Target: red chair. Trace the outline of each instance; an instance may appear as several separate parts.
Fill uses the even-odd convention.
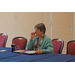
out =
[[[14,39],[13,37],[12,44],[15,44],[15,48],[24,49],[25,49],[27,43],[27,39],[23,37],[15,37]]]
[[[7,34],[3,33],[0,33],[0,47],[5,47],[6,46],[7,38],[8,38]]]
[[[53,39],[52,41],[54,50],[52,51],[55,53],[60,53],[61,54],[64,44],[64,41],[60,39]]]
[[[73,41],[69,41],[67,44],[67,54],[74,55],[75,55],[75,40],[71,40]]]

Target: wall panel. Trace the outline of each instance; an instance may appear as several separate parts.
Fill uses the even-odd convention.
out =
[[[26,37],[29,41],[30,37],[30,33],[34,31],[34,26],[37,24],[42,22],[43,24],[44,20],[43,17],[43,13],[41,12],[17,12],[17,36],[21,36]]]
[[[49,38],[50,36],[50,12],[44,12],[44,23],[46,26],[46,34]]]
[[[17,36],[21,36],[26,37],[29,41],[30,37],[30,33],[34,31],[34,26],[39,23],[45,23],[47,29],[46,33],[50,38],[50,28],[49,24],[50,18],[50,13],[48,12],[0,12],[0,33],[6,33],[8,36],[8,38],[7,42],[6,47],[10,47],[12,42],[12,39]]]
[[[63,52],[61,53],[66,53],[67,46],[67,42],[71,40],[73,40],[73,28],[71,31],[69,28],[70,24],[72,27],[73,25],[74,20],[73,22],[74,18],[74,13],[72,12],[53,12],[52,15],[52,39],[57,38],[59,38],[63,40],[64,41],[64,45]]]
[[[0,33],[6,33],[8,36],[8,38],[6,46],[9,47],[10,47],[12,42],[12,38],[16,35],[15,32],[16,31],[15,26],[15,12],[0,12]]]

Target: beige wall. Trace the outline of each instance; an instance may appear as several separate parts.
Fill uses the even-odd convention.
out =
[[[0,33],[3,32],[1,33],[6,33],[8,35],[8,39],[7,42],[6,47],[10,47],[12,42],[12,39],[17,36],[21,36],[26,37],[29,41],[30,35],[30,33],[34,31],[34,26],[38,23],[43,22],[41,23],[45,23],[47,30],[46,34],[48,35],[46,36],[50,36],[50,27],[49,23],[50,19],[50,12],[0,12]]]
[[[17,36],[21,36],[26,37],[29,41],[30,35],[30,33],[34,31],[34,27],[36,24],[41,22],[45,24],[46,26],[46,35],[50,37],[50,12],[0,12],[0,33],[6,33],[8,35],[8,39],[7,42],[6,47],[10,47],[12,42],[12,39]],[[68,41],[73,39],[73,30],[69,30],[69,26],[72,25],[73,27],[74,17],[74,13],[72,12],[53,12],[52,15],[52,39],[56,38],[60,38],[60,39],[64,40],[64,46],[62,54],[63,52],[63,54],[66,53],[66,49],[67,43]]]
[[[44,22],[43,19],[43,13],[42,12],[36,13],[38,12],[31,12],[33,13],[27,12],[23,13],[25,12],[18,12],[17,15],[17,36],[23,36],[27,38],[28,40],[30,37],[30,33],[34,31],[34,27],[37,23]]]
[[[57,38],[59,38],[63,40],[64,41],[64,45],[63,52],[61,53],[66,53],[67,46],[67,42],[71,40],[73,40],[73,29],[71,31],[69,28],[70,24],[73,28],[75,26],[73,26],[74,20],[74,13],[72,12],[53,12],[52,15],[52,39]]]
[[[49,38],[50,36],[50,12],[44,12],[44,23],[46,26],[46,34]]]
[[[34,31],[34,26],[39,23],[44,23],[45,24],[47,29],[46,34],[46,35],[50,37],[50,29],[49,25],[50,17],[50,12],[18,12],[16,13],[17,17],[17,36],[21,36],[26,37],[29,41],[30,37],[30,33]]]
[[[16,33],[15,24],[15,13],[13,12],[9,13],[11,12],[0,12],[0,33],[6,33],[8,36],[8,38],[6,46],[10,46],[10,45],[12,42],[12,38],[16,36],[15,31]]]

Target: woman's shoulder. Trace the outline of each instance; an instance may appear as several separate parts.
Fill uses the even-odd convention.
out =
[[[44,39],[47,40],[51,40],[46,34]]]

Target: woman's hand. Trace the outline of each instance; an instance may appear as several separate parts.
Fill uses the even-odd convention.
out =
[[[39,54],[43,53],[43,51],[42,50],[38,50],[34,53]]]
[[[35,32],[32,32],[31,35],[31,41],[35,36],[36,38]]]

